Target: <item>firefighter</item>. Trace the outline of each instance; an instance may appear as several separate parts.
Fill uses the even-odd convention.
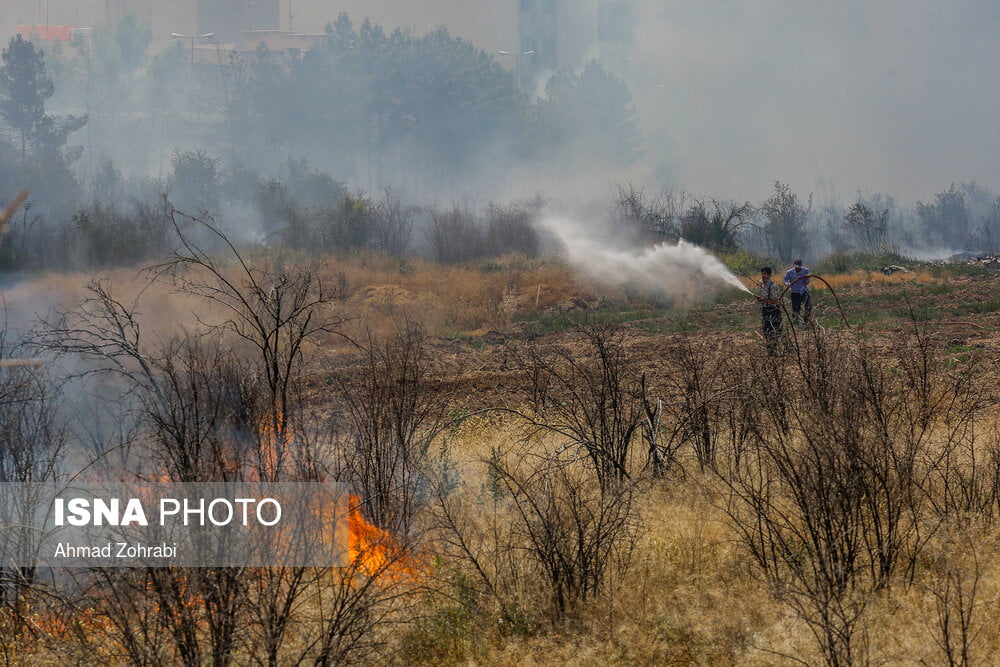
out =
[[[762,333],[769,354],[775,354],[782,334],[782,318],[779,304],[780,292],[778,284],[772,280],[772,267],[762,267],[760,271],[761,279],[757,285],[756,301],[761,304]]]
[[[811,312],[812,308],[809,288],[810,272],[808,268],[804,267],[801,259],[796,258],[793,263],[793,267],[784,274],[783,283],[790,292],[793,318],[796,325],[809,325],[811,321]],[[801,315],[804,310],[804,317]]]

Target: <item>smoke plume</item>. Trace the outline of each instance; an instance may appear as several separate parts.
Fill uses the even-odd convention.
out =
[[[715,292],[726,286],[749,292],[745,285],[717,258],[703,248],[681,240],[676,244],[662,243],[648,247],[617,243],[601,234],[585,223],[560,216],[547,216],[540,224],[560,241],[572,266],[598,283],[615,288],[631,287],[653,295],[668,297],[676,302],[687,303]]]

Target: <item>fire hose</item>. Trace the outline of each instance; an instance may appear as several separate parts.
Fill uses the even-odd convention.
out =
[[[813,278],[817,279],[824,283],[829,289],[834,298],[838,310],[841,315],[845,327],[851,328],[843,308],[831,284],[818,274],[806,274],[797,278],[787,285],[779,295],[779,301],[781,301],[790,288],[801,280]],[[782,300],[782,308],[785,314],[788,318],[788,313]]]

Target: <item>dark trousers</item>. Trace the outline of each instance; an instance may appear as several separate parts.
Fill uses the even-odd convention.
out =
[[[791,300],[793,317],[797,320],[800,319],[800,311],[804,310],[804,316],[803,321],[807,323],[810,321],[811,313],[811,301],[809,291],[802,293],[791,292]]]
[[[782,313],[778,306],[765,305],[761,307],[762,325],[762,333],[769,352],[773,353],[776,349],[782,333]]]

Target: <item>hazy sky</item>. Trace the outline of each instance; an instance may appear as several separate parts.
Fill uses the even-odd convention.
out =
[[[1000,6],[996,0],[839,0],[835,2],[811,0],[640,0],[636,12],[637,40],[630,75],[648,146],[643,168],[652,173],[659,162],[677,186],[699,193],[757,199],[767,195],[775,178],[790,183],[796,192],[815,190],[819,176],[832,183],[841,197],[852,198],[857,188],[888,192],[906,200],[927,199],[953,182],[975,180],[996,190],[1000,187]]]
[[[699,194],[759,201],[771,193],[773,180],[781,180],[803,195],[815,190],[821,177],[843,199],[851,199],[858,189],[891,193],[904,202],[927,200],[953,182],[973,180],[1000,191],[1000,76],[993,71],[1000,68],[1000,0],[632,0],[636,34],[626,72],[646,140],[646,157],[628,174],[634,181],[655,186],[666,184]],[[298,31],[321,31],[320,18],[355,3],[295,0]],[[423,1],[420,13],[459,20],[453,0]],[[409,26],[415,6],[392,0],[380,0],[377,6]],[[593,183],[609,184],[622,175],[609,174],[594,164]],[[518,0],[480,0],[488,8],[509,8]],[[591,8],[595,0],[562,0]],[[52,0],[52,11],[66,4],[70,0]],[[493,49],[480,31],[478,45]],[[11,18],[11,11],[0,8],[0,17]],[[301,22],[313,14],[315,26]]]

